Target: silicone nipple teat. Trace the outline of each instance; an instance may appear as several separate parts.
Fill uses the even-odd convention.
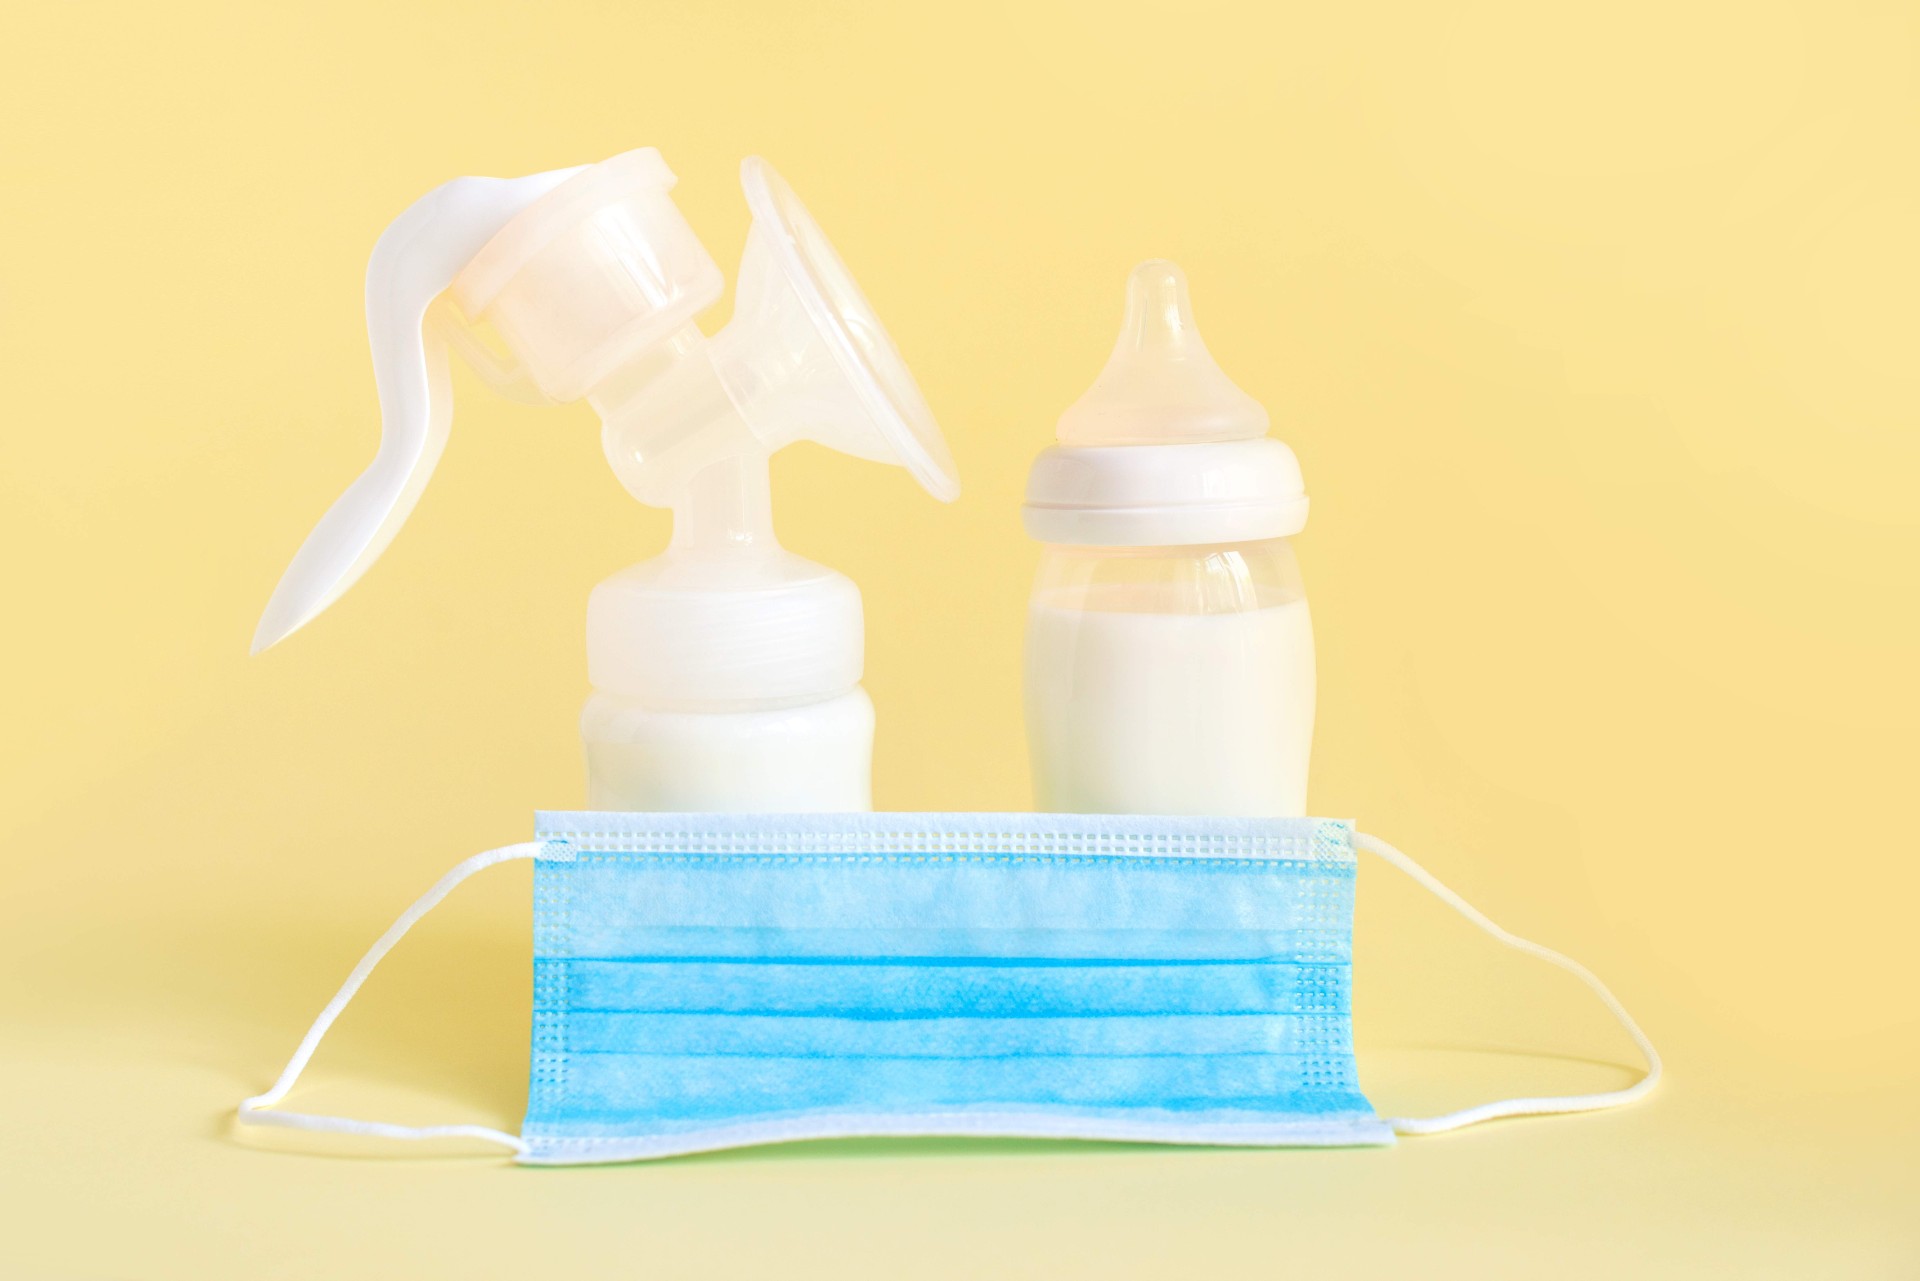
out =
[[[1270,424],[1266,409],[1232,382],[1214,361],[1195,324],[1185,273],[1172,261],[1155,259],[1135,266],[1128,280],[1126,310],[1120,337],[1096,382],[1057,422],[1060,444],[1075,447],[1191,443],[1249,439],[1265,435]]]

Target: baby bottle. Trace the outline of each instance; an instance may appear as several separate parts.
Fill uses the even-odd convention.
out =
[[[1290,538],[1304,526],[1307,504],[1297,460],[1285,443],[1267,436],[1268,413],[1218,369],[1195,327],[1184,273],[1170,261],[1148,261],[1131,273],[1121,336],[1096,384],[1058,420],[1058,445],[1043,452],[1032,467],[1023,515],[1026,530],[1044,545],[1030,608],[1025,671],[1026,717],[1037,808],[1045,811],[1286,816],[1304,815],[1315,698],[1314,652],[1308,608]]]

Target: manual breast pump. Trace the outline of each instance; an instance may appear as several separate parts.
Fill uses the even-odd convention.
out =
[[[407,517],[436,465],[451,426],[447,348],[451,345],[499,392],[548,404],[585,399],[602,417],[604,452],[622,484],[640,502],[674,511],[672,543],[661,555],[617,573],[594,589],[587,612],[588,673],[593,690],[581,718],[591,808],[613,810],[847,811],[869,809],[874,708],[861,685],[865,636],[859,590],[846,576],[785,551],[773,536],[768,464],[771,453],[801,439],[907,469],[939,500],[957,497],[956,469],[928,405],[865,297],[790,187],[759,157],[741,165],[751,222],[730,323],[709,338],[693,322],[723,292],[723,277],[668,194],[677,179],[651,147],[593,165],[516,179],[460,178],[436,188],[403,213],[378,240],[368,268],[366,306],[384,432],[377,458],[324,516],[294,558],[265,610],[253,643],[257,653],[308,622],[364,574]],[[500,357],[473,330],[484,321],[511,355]]]

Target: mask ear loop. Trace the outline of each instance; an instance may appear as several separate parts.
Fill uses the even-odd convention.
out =
[[[527,842],[480,853],[459,863],[407,909],[371,947],[313,1023],[273,1086],[266,1092],[242,1101],[235,1119],[242,1125],[271,1125],[304,1130],[354,1134],[406,1140],[469,1138],[502,1144],[520,1155],[528,1149],[520,1137],[488,1127],[475,1125],[404,1126],[336,1116],[271,1110],[291,1091],[328,1030],[384,956],[424,916],[462,882],[487,867],[512,860],[534,858],[545,848],[545,842]]]
[[[1650,1040],[1612,992],[1594,973],[1572,958],[1506,931],[1402,852],[1377,837],[1356,832],[1352,843],[1399,869],[1475,925],[1505,945],[1552,964],[1575,975],[1596,994],[1634,1041],[1647,1065],[1642,1079],[1622,1089],[1592,1094],[1509,1099],[1497,1101],[1430,1118],[1385,1118],[1396,1133],[1406,1135],[1436,1134],[1499,1118],[1561,1114],[1617,1108],[1637,1102],[1655,1089],[1663,1073],[1663,1062]]]

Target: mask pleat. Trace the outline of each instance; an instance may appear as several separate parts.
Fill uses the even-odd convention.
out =
[[[1240,1116],[1328,1115],[1368,1111],[1354,1078],[1349,1026],[1352,881],[1351,861],[1235,858],[761,856],[598,853],[540,864],[534,1079],[528,1133],[564,1136],[682,1132],[721,1124],[819,1114],[1045,1113]]]

